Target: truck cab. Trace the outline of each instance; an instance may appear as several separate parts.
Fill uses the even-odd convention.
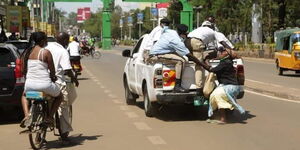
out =
[[[291,29],[282,30],[275,32],[275,40],[276,44],[275,51],[275,61],[278,75],[283,75],[283,72],[289,70],[294,71],[299,74],[300,70],[300,28],[295,28]]]

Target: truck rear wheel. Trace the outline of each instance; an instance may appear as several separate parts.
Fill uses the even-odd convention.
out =
[[[149,98],[147,89],[147,85],[146,84],[143,90],[144,106],[145,115],[148,117],[153,117],[155,113],[156,109],[156,105],[157,106],[155,102],[151,102]]]
[[[128,86],[127,80],[128,79],[124,78],[124,82],[125,96],[126,102],[128,105],[132,105],[136,104],[136,100],[137,96],[133,93],[131,92]]]

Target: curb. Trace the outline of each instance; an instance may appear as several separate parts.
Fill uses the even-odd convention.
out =
[[[291,95],[284,93],[280,93],[266,90],[260,89],[255,88],[251,87],[245,85],[245,89],[247,89],[247,90],[263,94],[276,97],[281,98],[292,100],[296,101],[300,101],[300,96]]]

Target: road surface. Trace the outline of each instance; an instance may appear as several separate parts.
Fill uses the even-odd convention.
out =
[[[98,60],[86,58],[82,60],[84,67],[83,73],[80,77],[80,85],[77,90],[78,94],[78,98],[73,105],[74,115],[73,122],[74,130],[71,134],[72,145],[67,146],[63,146],[57,137],[53,136],[53,133],[48,133],[46,149],[103,150],[204,150],[210,149],[235,150],[298,150],[300,145],[300,118],[299,116],[300,104],[292,102],[279,100],[254,93],[246,92],[245,97],[238,102],[247,110],[247,115],[241,117],[237,112],[229,119],[230,123],[225,125],[211,124],[206,122],[205,111],[191,106],[175,106],[163,107],[157,116],[152,118],[146,117],[143,110],[143,103],[141,97],[138,101],[137,105],[131,106],[126,105],[124,97],[124,91],[122,81],[122,76],[124,64],[126,59],[121,57],[119,53],[115,52],[103,52],[103,56]],[[272,72],[269,64],[254,62],[246,62],[246,74],[248,79],[274,83],[296,88],[299,84],[299,79],[293,76],[279,77]],[[1,121],[0,128],[0,150],[20,149],[30,149],[30,145],[26,134],[19,135],[20,127],[15,121]],[[9,112],[1,112],[0,117],[4,118]]]

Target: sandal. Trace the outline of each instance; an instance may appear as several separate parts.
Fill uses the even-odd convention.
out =
[[[27,117],[24,117],[20,124],[20,127],[23,128],[27,127],[28,125],[29,116],[25,116]]]

